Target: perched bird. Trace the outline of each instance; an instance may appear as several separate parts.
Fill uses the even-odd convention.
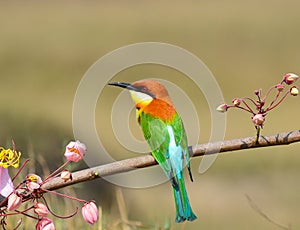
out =
[[[176,222],[192,221],[197,218],[191,209],[184,182],[183,170],[185,166],[187,167],[191,181],[193,181],[189,160],[189,155],[186,135],[182,121],[175,109],[166,89],[161,83],[153,80],[141,80],[132,84],[121,82],[113,82],[108,84],[128,89],[135,104],[138,122],[142,129],[144,136],[150,147],[153,156],[166,174],[172,185],[176,207]]]

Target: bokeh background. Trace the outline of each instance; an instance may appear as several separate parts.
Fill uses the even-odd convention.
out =
[[[72,106],[77,87],[87,69],[102,56],[122,46],[140,42],[152,41],[169,43],[184,48],[199,57],[211,70],[220,86],[226,102],[230,102],[233,97],[252,96],[254,89],[267,89],[280,81],[285,72],[300,73],[300,28],[299,1],[259,0],[249,1],[166,1],[160,2],[142,1],[0,1],[0,83],[0,145],[9,147],[12,138],[25,158],[31,157],[29,170],[44,174],[47,168],[52,170],[62,163],[65,144],[74,138],[72,131]],[[281,229],[257,213],[247,199],[247,194],[257,206],[275,222],[299,230],[300,195],[299,170],[300,160],[298,143],[293,145],[250,150],[220,155],[210,169],[204,174],[197,173],[201,158],[193,159],[192,164],[195,179],[194,183],[187,182],[188,191],[193,208],[199,218],[196,222],[179,225],[173,223],[175,211],[169,183],[146,189],[136,189],[122,188],[129,220],[140,221],[150,229],[163,229],[167,219],[171,220],[170,229]],[[120,204],[116,202],[115,186],[102,180],[98,180],[68,188],[64,191],[88,199],[96,199],[103,209],[103,229],[126,229],[118,224]],[[96,109],[98,134],[104,139],[108,151],[125,153],[115,158],[135,157],[116,144],[109,121],[112,104],[120,90],[106,88]],[[299,129],[299,97],[289,97],[280,107],[269,114],[263,131],[264,135]],[[181,77],[180,73],[164,67],[144,65],[121,72],[114,80],[131,81],[151,76],[171,81]],[[248,114],[238,111],[231,111],[227,114],[226,139],[254,136],[255,131]],[[204,143],[209,140],[210,132],[209,110],[202,94],[190,89],[189,94],[198,111],[201,130],[199,142]],[[81,229],[100,229],[99,226],[87,227],[79,215],[76,219],[58,221],[57,229],[72,229],[74,223]],[[72,205],[60,200],[53,208],[63,215],[65,209],[72,211]],[[133,133],[142,138],[132,116]],[[74,169],[87,167],[82,163]],[[185,88],[193,87],[190,81]]]

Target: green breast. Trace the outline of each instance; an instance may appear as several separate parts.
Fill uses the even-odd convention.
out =
[[[186,143],[186,137],[182,122],[180,116],[176,113],[174,117],[171,121],[165,121],[161,119],[153,117],[149,114],[142,112],[139,117],[139,122],[141,126],[144,136],[148,143],[150,147],[151,151],[159,151],[166,152],[169,147],[169,137],[167,127],[170,126],[172,127],[175,138],[176,145],[182,145],[182,143]]]

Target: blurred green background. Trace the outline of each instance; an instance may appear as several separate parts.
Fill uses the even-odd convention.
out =
[[[102,56],[122,46],[140,42],[152,41],[168,43],[184,48],[199,57],[211,70],[220,86],[226,102],[230,102],[233,97],[251,96],[253,89],[265,89],[279,82],[286,72],[300,73],[300,26],[299,1],[281,1],[277,0],[257,1],[164,1],[159,3],[150,1],[0,1],[0,78],[1,82],[0,101],[0,142],[1,146],[8,146],[12,137],[25,157],[34,156],[36,162],[40,155],[47,161],[48,167],[52,170],[63,162],[64,144],[73,139],[72,126],[72,106],[77,87],[87,69]],[[300,187],[299,183],[300,169],[299,144],[252,150],[220,155],[212,167],[204,174],[197,173],[201,158],[193,159],[192,164],[195,179],[194,183],[186,182],[192,206],[199,218],[196,222],[179,225],[173,223],[175,212],[170,185],[166,184],[146,189],[123,189],[127,213],[130,219],[141,221],[146,225],[163,226],[167,218],[171,217],[171,229],[280,229],[254,211],[246,198],[245,193],[274,221],[286,226],[290,225],[294,229],[300,229]],[[99,180],[75,186],[75,193],[87,199],[96,199],[103,208],[104,224],[105,229],[114,229],[113,225],[120,218],[115,200],[114,186]],[[263,135],[299,129],[299,98],[288,97],[285,103],[268,115]],[[106,140],[107,149],[111,151],[122,150],[121,146],[116,146],[111,131],[111,124],[106,122],[110,120],[111,104],[121,90],[106,88],[96,111],[99,136]],[[238,111],[230,111],[227,115],[226,139],[255,135],[255,131],[248,114]],[[166,68],[145,65],[130,69],[115,76],[117,80],[130,81],[149,76],[157,76],[170,81],[181,74]],[[209,110],[203,96],[197,92],[189,94],[201,115],[199,119],[201,128],[200,142],[204,143],[209,140],[210,130]],[[30,166],[42,174],[43,167],[40,161]],[[119,158],[137,156],[127,153]],[[83,229],[88,229],[86,225],[77,224]],[[59,225],[58,229],[66,229],[65,225]],[[66,220],[69,225],[75,220]],[[77,168],[86,167],[83,163]],[[95,226],[90,229],[99,229]]]

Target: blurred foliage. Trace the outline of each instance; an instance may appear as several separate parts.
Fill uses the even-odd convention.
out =
[[[299,61],[300,57],[300,15],[298,11],[300,4],[297,0],[235,1],[165,1],[160,3],[151,1],[35,1],[28,1],[0,1],[0,14],[1,41],[0,50],[0,78],[1,82],[0,101],[0,140],[1,145],[9,146],[12,137],[25,157],[40,154],[44,156],[51,170],[61,163],[64,145],[72,138],[72,104],[76,89],[83,75],[91,65],[106,53],[125,45],[146,41],[155,41],[173,44],[188,50],[200,58],[212,71],[222,90],[226,102],[235,97],[250,96],[254,89],[262,88],[265,90],[280,80],[284,73],[291,72],[300,73]],[[300,204],[299,195],[299,145],[253,150],[219,156],[214,165],[203,175],[196,174],[201,159],[194,159],[192,163],[195,179],[194,183],[187,183],[188,190],[192,205],[200,220],[182,225],[176,225],[171,221],[171,229],[275,229],[272,225],[252,210],[244,195],[246,193],[270,215],[279,222],[289,224],[295,229],[300,228],[300,222],[298,216]],[[166,218],[175,214],[175,210],[169,184],[146,189],[124,189],[129,218],[153,225],[164,226]],[[263,135],[297,129],[300,110],[298,98],[289,98],[282,106],[268,115]],[[111,105],[119,90],[106,88],[97,106],[97,124],[99,135],[104,141],[107,149],[111,152],[123,152],[122,146],[116,145],[110,123]],[[114,201],[114,194],[110,192],[112,186],[105,182],[94,181],[78,185],[75,193],[106,203],[103,210],[107,226],[111,226],[114,218],[118,218],[118,213]],[[150,76],[161,77],[167,80],[180,82],[181,74],[167,68],[146,65],[126,70],[118,74],[114,79],[130,81]],[[255,131],[247,113],[231,111],[227,115],[226,139],[254,135]],[[200,142],[208,142],[210,135],[209,109],[202,94],[190,89],[189,95],[197,108],[201,127]],[[141,138],[138,128],[136,124],[132,131]],[[188,83],[182,88],[191,89],[192,85]],[[129,153],[118,158],[136,156]],[[135,120],[132,114],[131,124]],[[57,228],[64,229],[63,224]],[[177,107],[181,106],[179,100]]]

